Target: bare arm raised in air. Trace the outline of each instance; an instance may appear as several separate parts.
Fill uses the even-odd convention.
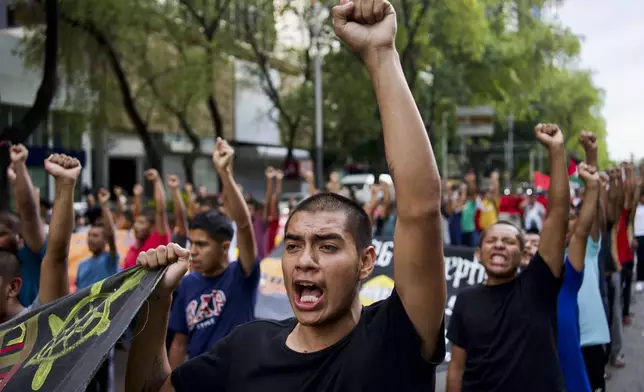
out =
[[[229,146],[227,142],[219,138],[213,155],[213,162],[223,184],[223,191],[226,202],[226,207],[230,216],[235,222],[237,226],[237,243],[239,251],[239,260],[244,271],[247,276],[251,274],[256,265],[257,249],[250,213],[242,192],[236,184],[233,177],[233,166],[234,150]]]
[[[396,287],[406,311],[421,339],[423,356],[428,360],[436,349],[437,335],[441,326],[446,298],[446,287],[443,258],[442,224],[440,211],[441,199],[441,183],[433,151],[421,117],[404,75],[399,56],[395,48],[396,16],[393,6],[385,0],[357,0],[352,2],[344,1],[333,9],[335,31],[338,36],[363,58],[375,91],[382,120],[387,161],[395,186],[398,216],[395,232],[394,256],[396,261],[394,268]]]
[[[538,251],[548,265],[555,277],[560,277],[562,274],[568,218],[570,203],[570,195],[566,152],[564,148],[564,140],[563,133],[556,124],[538,124],[535,128],[535,135],[538,141],[548,150],[550,165],[551,183],[548,193],[548,213],[544,223]]]
[[[45,239],[43,223],[39,215],[39,202],[26,166],[26,162],[28,155],[28,150],[24,145],[20,144],[11,147],[10,152],[11,166],[9,169],[9,176],[12,182],[16,207],[21,223],[21,234],[26,244],[32,252],[40,253],[45,243]]]
[[[68,258],[69,245],[74,224],[74,210],[73,205],[75,184],[81,170],[80,162],[76,159],[60,154],[53,154],[45,160],[44,166],[47,173],[55,178],[55,197],[51,220],[51,227],[55,228],[50,231],[47,249],[42,262],[39,295],[40,304],[46,304],[67,295],[69,290],[67,258]]]
[[[580,178],[584,181],[585,187],[585,191],[581,210],[573,232],[569,241],[569,259],[573,267],[580,272],[584,270],[586,247],[589,235],[596,219],[599,194],[599,176],[593,166],[589,166],[585,163],[581,163],[578,168]]]

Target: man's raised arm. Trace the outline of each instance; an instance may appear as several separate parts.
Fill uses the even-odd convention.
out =
[[[69,289],[67,260],[70,240],[74,224],[74,209],[73,205],[75,184],[81,170],[80,162],[76,159],[60,154],[53,154],[45,160],[44,164],[46,172],[55,178],[55,197],[51,220],[51,227],[55,228],[50,231],[47,249],[42,262],[39,295],[39,302],[44,305],[68,294]]]
[[[573,267],[580,273],[584,270],[588,238],[591,234],[596,219],[600,185],[599,176],[596,171],[595,167],[586,165],[586,163],[581,163],[578,168],[580,178],[584,181],[585,191],[582,205],[577,222],[569,242],[569,259]],[[598,242],[598,237],[592,240]]]
[[[446,297],[446,291],[440,207],[441,201],[441,184],[435,158],[421,117],[411,92],[406,82],[399,56],[395,48],[396,16],[393,6],[385,0],[357,0],[350,2],[343,0],[339,6],[334,7],[334,23],[336,34],[361,56],[366,65],[374,87],[383,125],[387,161],[395,186],[398,217],[395,230],[394,269],[396,288],[408,315],[422,341],[424,358],[429,359],[434,351],[442,321]]]
[[[257,247],[250,213],[241,191],[235,182],[233,175],[233,167],[234,151],[224,139],[218,138],[216,143],[216,147],[213,153],[213,163],[222,182],[224,196],[227,202],[226,207],[231,218],[235,221],[237,228],[237,244],[239,251],[239,260],[246,276],[250,275],[256,267]]]
[[[550,165],[551,182],[548,194],[548,214],[544,223],[538,251],[551,270],[555,277],[561,277],[564,258],[566,233],[569,217],[570,195],[566,153],[564,146],[564,140],[562,132],[556,124],[538,124],[535,128],[535,135],[538,141],[548,150]]]
[[[12,185],[14,189],[14,199],[16,204],[16,208],[21,222],[21,234],[26,244],[32,252],[39,253],[41,252],[45,242],[45,237],[43,224],[39,214],[39,202],[26,166],[26,162],[28,155],[28,151],[26,147],[20,143],[11,147],[10,152],[11,166],[9,169],[9,176],[12,180]]]

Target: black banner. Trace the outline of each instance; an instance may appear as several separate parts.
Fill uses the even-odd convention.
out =
[[[108,352],[122,335],[137,312],[162,277],[163,271],[147,272],[140,268],[131,268],[94,285],[27,313],[0,326],[0,392],[50,391],[63,392],[83,392]]]
[[[256,307],[256,317],[267,319],[285,319],[294,316],[284,288],[281,261],[283,247],[280,246],[267,258],[262,261],[261,268],[260,295]],[[485,271],[482,265],[475,260],[474,249],[461,247],[446,246],[444,250],[445,260],[445,274],[447,282],[447,302],[445,312],[445,324],[449,326],[449,321],[458,293],[461,288],[481,283],[485,278]],[[394,287],[393,262],[393,237],[379,237],[372,240],[377,253],[376,264],[372,276],[363,285],[360,292],[360,298],[363,305],[367,306],[377,301],[387,298],[391,293]],[[449,342],[446,338],[447,353],[444,365],[438,369],[443,370],[451,358]]]

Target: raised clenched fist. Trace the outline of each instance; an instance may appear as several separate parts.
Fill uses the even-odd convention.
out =
[[[170,295],[174,289],[178,286],[180,281],[187,271],[191,260],[190,251],[174,243],[171,243],[166,246],[162,245],[156,248],[140,253],[137,259],[137,264],[145,269],[152,270],[169,266],[158,288],[162,290],[165,295]]]
[[[106,206],[110,199],[110,194],[108,190],[104,188],[101,188],[99,191],[98,196],[99,204],[102,206]]]
[[[143,194],[144,190],[143,186],[140,184],[135,184],[135,185],[133,189],[133,195],[139,197],[137,196],[141,196]]]
[[[149,169],[144,172],[145,179],[151,182],[157,181],[160,177],[158,171],[155,169]]]
[[[166,181],[169,188],[175,190],[173,189],[178,189],[180,185],[180,181],[178,176],[173,174],[169,174],[171,175],[168,175]]]
[[[596,135],[592,132],[584,130],[582,130],[579,136],[579,142],[582,146],[586,152],[592,151],[596,151],[598,146],[597,139]]]
[[[332,9],[335,34],[356,52],[364,58],[383,49],[392,50],[395,46],[395,39],[397,28],[396,15],[393,6],[386,0],[343,0]]]
[[[115,195],[117,199],[118,200],[122,194],[122,188],[118,186],[115,186],[113,190]]]
[[[599,185],[600,179],[595,167],[588,165],[584,162],[579,164],[578,169],[579,176],[585,183],[586,187],[590,187]]]
[[[276,170],[272,167],[268,166],[265,171],[265,175],[267,179],[271,179],[275,178],[276,172]]]
[[[51,154],[44,162],[45,171],[57,180],[74,184],[79,175],[81,170],[81,165],[78,159],[62,154]]]
[[[27,159],[28,155],[28,151],[26,147],[21,144],[17,144],[10,147],[10,158],[12,163],[25,163]]]
[[[234,150],[226,141],[221,138],[217,138],[216,146],[212,157],[214,166],[218,173],[232,172],[232,166],[234,155],[235,154]]]
[[[190,183],[186,183],[185,186],[185,190],[188,194],[192,194],[193,192],[193,185]]]
[[[276,180],[280,181],[283,180],[284,176],[284,174],[282,170],[276,170],[275,172],[275,176]]]
[[[562,148],[564,145],[564,138],[562,132],[557,124],[538,124],[535,128],[535,135],[538,141],[545,147],[551,150],[553,149]]]

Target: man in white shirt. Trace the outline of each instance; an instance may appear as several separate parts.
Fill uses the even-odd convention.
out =
[[[536,229],[539,232],[541,232],[544,220],[546,213],[545,207],[541,203],[537,201],[536,194],[533,192],[524,203],[523,207],[524,211],[524,229],[528,231]]]

